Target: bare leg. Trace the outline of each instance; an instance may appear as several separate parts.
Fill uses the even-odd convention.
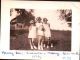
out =
[[[40,51],[41,42],[41,38],[43,37],[39,36],[38,37],[38,48]]]
[[[34,43],[35,39],[34,37],[32,40],[32,44],[35,50],[36,48],[37,50],[37,48]]]
[[[41,44],[41,50],[43,50],[43,46],[44,38],[42,35]]]
[[[40,50],[40,37],[38,35],[38,50]]]
[[[45,47],[48,48],[48,39],[49,38],[45,37]]]
[[[49,48],[50,40],[51,39],[47,37],[47,48]]]
[[[33,45],[32,39],[30,39],[30,46],[32,50],[34,48]]]

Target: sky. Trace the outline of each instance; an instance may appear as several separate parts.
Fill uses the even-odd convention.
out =
[[[59,17],[60,14],[59,11],[50,9],[34,9],[34,12],[32,13],[37,19],[37,17],[41,17],[43,20],[43,18],[47,18],[48,19],[48,23],[50,23],[50,28],[54,30],[71,30],[71,27],[69,27],[66,21],[67,20],[60,20]],[[15,11],[14,10],[12,18],[16,16],[17,15]],[[26,9],[27,11],[29,10],[27,9]]]
[[[49,9],[51,10],[47,9],[49,10],[45,9],[43,9],[39,10],[41,9],[37,9],[33,11],[35,12],[33,13],[35,17],[39,17],[44,18],[46,17],[48,19],[48,23],[50,23],[50,27],[51,29],[60,30],[71,30],[71,27],[69,27],[65,20],[60,20],[59,17],[59,12],[56,10]]]

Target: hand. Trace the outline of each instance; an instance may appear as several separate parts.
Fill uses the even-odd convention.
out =
[[[42,31],[45,31],[44,27],[43,29],[42,27]]]

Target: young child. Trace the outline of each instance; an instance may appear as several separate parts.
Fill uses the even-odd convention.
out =
[[[41,20],[41,18],[39,17],[37,17],[36,28],[37,26],[37,32],[38,44],[38,50],[43,50],[43,35],[44,37],[43,26]]]
[[[49,46],[49,41],[51,36],[50,25],[50,24],[46,22],[48,21],[47,18],[43,18],[43,26],[45,30],[44,31],[44,38],[45,36],[44,44],[48,49]]]
[[[34,45],[34,41],[37,37],[37,33],[36,35],[37,32],[37,29],[35,23],[34,19],[33,21],[32,19],[30,22],[29,32],[28,37],[30,39],[30,43],[31,49],[36,49],[38,48]]]

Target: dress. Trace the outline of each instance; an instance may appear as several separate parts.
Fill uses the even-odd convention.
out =
[[[37,35],[44,36],[44,32],[42,31],[43,25],[42,27],[42,23],[36,23],[37,31]]]
[[[30,26],[28,37],[29,38],[36,38],[37,37],[36,32],[36,26]]]
[[[44,33],[45,37],[51,37],[51,33],[50,28],[48,22],[47,24],[43,23],[43,26],[45,30]]]

